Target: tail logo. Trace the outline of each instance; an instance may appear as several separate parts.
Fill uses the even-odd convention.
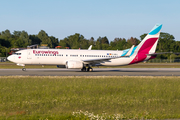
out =
[[[157,24],[147,35],[141,42],[137,47],[136,52],[136,54],[134,58],[130,63],[131,64],[140,62],[144,61],[147,57],[147,54],[151,53],[155,53],[155,51],[157,44],[160,33],[160,31],[162,27],[162,25]]]

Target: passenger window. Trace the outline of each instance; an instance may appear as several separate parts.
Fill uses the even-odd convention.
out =
[[[14,53],[14,55],[21,55],[21,53]]]

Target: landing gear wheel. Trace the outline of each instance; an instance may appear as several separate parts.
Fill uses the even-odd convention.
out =
[[[93,70],[90,66],[87,70],[88,72],[92,72]]]
[[[94,70],[91,68],[89,68],[89,71],[92,72]]]
[[[22,71],[26,71],[26,68],[22,68]]]
[[[84,67],[80,70],[84,72],[86,71],[86,67]]]

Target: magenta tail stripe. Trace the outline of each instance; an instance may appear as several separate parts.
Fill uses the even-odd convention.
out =
[[[150,38],[146,40],[139,50],[137,54],[133,60],[132,60],[130,64],[131,64],[143,61],[146,59],[147,56],[146,53],[147,55],[155,43],[158,39],[159,38]]]
[[[155,43],[156,42],[158,38],[150,38],[146,40],[138,52],[138,53],[143,52],[144,52],[148,53],[149,51]]]

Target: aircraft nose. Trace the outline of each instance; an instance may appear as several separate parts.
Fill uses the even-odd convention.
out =
[[[12,56],[11,55],[6,58],[10,61],[12,61]]]

